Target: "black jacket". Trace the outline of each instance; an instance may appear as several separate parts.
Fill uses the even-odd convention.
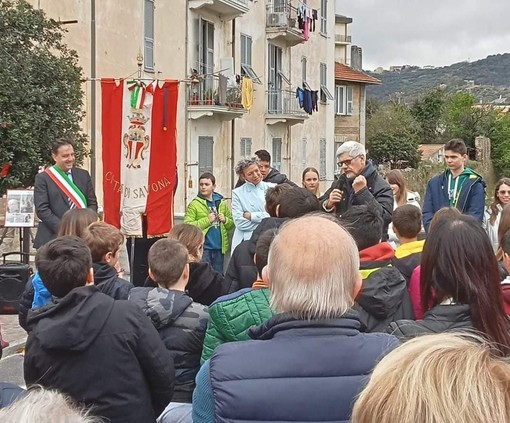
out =
[[[367,163],[361,174],[367,179],[367,186],[361,190],[355,193],[352,187],[353,180],[341,175],[319,199],[322,205],[329,197],[332,190],[336,188],[344,192],[343,200],[339,203],[335,203],[335,213],[342,214],[348,207],[356,205],[368,205],[370,204],[380,212],[384,220],[383,241],[387,235],[388,226],[392,219],[393,207],[394,202],[392,190],[387,181],[378,174],[377,170],[370,160]]]
[[[116,301],[100,292],[96,286],[92,285],[74,289],[54,304],[34,309],[29,312],[28,323],[34,328],[27,339],[24,366],[24,375],[27,386],[38,384],[61,391],[77,401],[93,407],[93,414],[107,418],[110,423],[153,423],[172,398],[175,375],[173,360],[152,324],[139,307],[128,301]]]
[[[268,175],[263,181],[278,184],[286,183],[292,186],[297,187],[297,185],[293,182],[287,178],[287,175],[280,173],[277,169],[271,168],[271,170]],[[242,179],[238,179],[237,184],[236,182],[235,188],[237,188],[241,186],[246,182]]]
[[[139,288],[133,289],[130,293],[129,299],[139,306],[152,321],[166,347],[173,356],[176,374],[174,395],[171,401],[176,402],[191,403],[193,391],[195,386],[195,378],[200,366],[200,359],[209,315],[206,306],[193,302],[191,298],[183,292],[159,288]]]
[[[450,331],[467,331],[474,330],[471,319],[470,306],[463,304],[457,304],[455,305],[437,305],[425,313],[422,320],[417,321],[405,320],[401,320],[391,323],[387,329],[387,332],[392,334],[403,340],[413,338],[420,335],[439,333]]]
[[[276,229],[289,218],[285,218],[269,217],[262,220],[253,233],[250,240],[242,241],[233,251],[225,276],[225,283],[229,294],[245,288],[251,288],[253,283],[257,280],[258,272],[254,262],[254,258],[257,240],[261,234],[270,229]]]
[[[128,299],[129,291],[134,288],[133,284],[125,280],[118,277],[115,268],[106,263],[101,262],[99,263],[93,263],[94,277],[94,283],[101,292],[117,300],[121,299],[126,300]]]
[[[29,310],[31,310],[34,297],[35,293],[32,283],[33,276],[29,278],[29,279],[25,286],[24,292],[22,294],[20,298],[18,310],[18,318],[19,324],[26,332],[30,332],[27,322],[27,317]]]
[[[190,273],[188,284],[186,289],[190,297],[196,302],[208,306],[219,297],[227,293],[227,289],[224,277],[223,275],[212,268],[209,263],[201,262],[194,262],[189,263]]]

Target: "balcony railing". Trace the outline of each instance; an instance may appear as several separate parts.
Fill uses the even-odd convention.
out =
[[[299,107],[299,103],[296,97],[296,93],[292,91],[280,90],[267,90],[268,106],[268,114],[273,115],[285,115],[304,116],[305,112]]]
[[[266,6],[267,13],[266,14],[266,27],[271,28],[281,28],[283,29],[294,28],[298,31],[297,24],[297,9],[290,5],[290,2],[284,2],[278,5],[270,4]]]
[[[338,43],[351,43],[352,37],[348,35],[335,34],[335,42]]]
[[[227,84],[220,86],[219,80],[213,77],[207,77],[197,82],[191,84],[188,93],[188,106],[217,106],[240,109],[244,109],[241,103],[241,89],[239,85],[231,86]]]

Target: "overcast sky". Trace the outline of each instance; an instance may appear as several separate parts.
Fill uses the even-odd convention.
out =
[[[510,0],[350,0],[336,0],[336,13],[353,18],[353,23],[349,25],[349,33],[352,37],[352,43],[363,48],[363,68],[370,70],[382,65],[386,70],[390,65],[410,64],[422,66],[426,65],[443,66],[466,60],[473,61],[484,58],[492,54],[510,52]]]

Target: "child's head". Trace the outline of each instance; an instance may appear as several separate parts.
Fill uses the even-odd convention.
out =
[[[285,191],[280,197],[280,204],[278,210],[278,217],[289,218],[295,218],[300,217],[306,214],[320,210],[320,204],[318,199],[312,192],[300,187],[291,187],[291,189]]]
[[[187,282],[189,274],[188,265],[188,251],[185,246],[175,239],[159,239],[150,249],[148,255],[149,276],[157,283],[159,287],[169,289],[183,278],[183,282]]]
[[[189,256],[189,261],[194,262],[199,262],[202,258],[203,252],[204,236],[201,230],[195,226],[187,224],[178,224],[173,227],[168,236],[169,239],[173,239],[179,241],[187,248]]]
[[[284,184],[279,184],[273,187],[268,189],[265,196],[265,207],[267,211],[271,217],[278,217],[278,207],[281,203],[281,199],[285,194],[287,192],[292,188],[289,184],[283,183]]]
[[[421,230],[422,218],[421,210],[415,206],[410,204],[406,204],[398,207],[393,211],[392,220],[394,231],[399,239],[403,238],[410,239],[416,239]]]
[[[113,267],[119,262],[120,250],[124,241],[124,237],[118,229],[108,223],[102,222],[94,222],[84,229],[81,237],[90,249],[93,262],[96,263],[104,262]]]
[[[382,236],[384,222],[380,212],[372,206],[362,205],[350,207],[340,218],[341,223],[354,239],[357,245],[359,251],[360,251],[380,243]]]
[[[211,196],[214,191],[216,187],[216,182],[215,178],[213,174],[208,172],[204,172],[199,178],[199,191],[202,196],[207,197]]]
[[[75,236],[62,236],[51,241],[40,248],[37,252],[35,262],[36,266],[45,286],[52,295],[58,298],[64,297],[73,289],[93,282],[91,253],[89,249],[82,239]]]
[[[83,208],[79,209],[75,208],[67,211],[62,217],[60,221],[57,235],[58,237],[68,235],[72,235],[76,236],[81,237],[84,229],[93,222],[97,222],[98,218],[97,214],[94,210],[87,208]]]
[[[269,229],[261,234],[258,238],[256,243],[255,256],[254,258],[258,273],[260,279],[262,276],[262,272],[263,268],[267,265],[270,246],[276,234],[277,230],[275,229]]]

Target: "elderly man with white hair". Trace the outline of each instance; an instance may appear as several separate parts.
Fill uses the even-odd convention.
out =
[[[353,402],[378,360],[399,343],[396,338],[382,333],[372,334],[362,333],[358,314],[353,310],[354,300],[361,287],[361,277],[359,273],[359,255],[355,242],[345,229],[326,217],[310,216],[296,219],[284,224],[271,245],[267,266],[262,272],[271,288],[271,305],[278,313],[261,326],[250,329],[249,334],[253,340],[223,344],[216,349],[210,360],[206,361],[197,375],[193,403],[193,423],[214,422],[349,422]]]
[[[333,182],[328,191],[319,199],[325,212],[334,212],[339,215],[343,214],[348,208],[354,205],[366,205],[373,204],[379,211],[384,219],[383,238],[386,239],[388,226],[391,222],[393,209],[393,196],[391,188],[387,181],[378,174],[376,168],[366,157],[366,151],[363,145],[355,141],[347,141],[338,148],[336,153],[337,159],[337,164],[341,171],[339,178]]]

